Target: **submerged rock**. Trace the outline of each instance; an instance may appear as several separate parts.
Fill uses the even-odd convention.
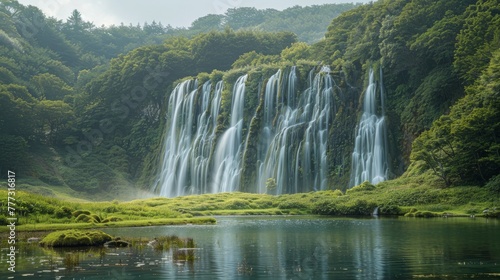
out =
[[[114,240],[104,243],[105,248],[106,247],[112,248],[121,247],[127,247],[131,246],[131,243],[128,242],[123,240]]]

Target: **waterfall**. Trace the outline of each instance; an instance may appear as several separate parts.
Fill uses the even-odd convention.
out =
[[[370,69],[369,76],[369,82],[365,92],[363,104],[363,113],[357,129],[355,140],[355,147],[352,156],[352,164],[350,186],[355,186],[360,184],[365,181],[375,184],[386,180],[388,172],[387,141],[387,135],[385,118],[384,97],[382,76],[382,72],[380,69],[380,79],[379,84],[381,117],[377,115],[377,84],[374,79],[374,71]]]
[[[193,169],[191,184],[196,189],[195,193],[206,193],[210,191],[209,180],[209,172],[210,162],[209,162],[215,141],[215,136],[217,123],[216,122],[219,112],[223,82],[221,80],[216,84],[214,96],[210,104],[211,90],[211,83],[207,82],[203,85],[202,94],[201,114],[198,119],[198,125],[195,139],[193,143],[194,150],[191,156],[193,161]],[[211,111],[208,110],[211,103]]]
[[[230,126],[221,137],[217,145],[214,156],[214,173],[215,175],[211,190],[212,193],[238,191],[241,169],[241,157],[243,146],[242,136],[243,120],[245,85],[248,75],[242,75],[236,82],[233,89]]]
[[[330,69],[326,67],[313,77],[314,71],[310,71],[310,86],[302,93],[296,106],[297,86],[296,68],[292,67],[289,74],[282,78],[281,69],[268,80],[264,97],[263,139],[261,141],[264,147],[269,147],[264,151],[265,156],[259,164],[257,183],[259,192],[269,192],[278,194],[302,192],[314,190],[324,190],[327,186],[326,176],[328,167],[327,162],[327,145],[329,124],[332,116],[333,98],[333,80],[329,74]],[[274,180],[276,190],[266,190],[266,186],[269,179]],[[275,100],[281,97],[281,103],[280,110],[275,104]]]
[[[155,185],[161,196],[171,197],[197,193],[206,193],[209,189],[209,159],[213,149],[215,137],[216,119],[219,113],[219,109],[222,89],[222,82],[217,83],[213,98],[210,104],[212,86],[210,81],[203,84],[201,92],[198,91],[198,82],[194,80],[187,80],[177,85],[171,94],[168,102],[167,131],[163,149],[164,153],[160,176]],[[211,105],[211,111],[208,110]]]
[[[166,124],[161,172],[152,190],[160,195],[170,197],[195,194],[239,191],[243,189],[250,192],[283,194],[327,189],[328,162],[327,157],[328,142],[330,125],[335,115],[333,92],[335,84],[327,67],[322,68],[319,72],[315,69],[311,70],[303,90],[299,89],[298,72],[296,66],[278,70],[255,92],[248,92],[249,99],[245,97],[246,83],[249,75],[243,75],[238,78],[233,87],[230,95],[224,96],[230,104],[221,109],[223,81],[213,84],[210,80],[199,86],[198,80],[187,80],[178,84],[170,95],[167,109]],[[243,121],[250,117],[243,115],[248,111],[244,100],[251,100],[250,95],[257,97],[259,109],[255,105],[254,127]],[[266,189],[269,181],[274,185],[272,189]],[[251,185],[240,186],[242,181]],[[256,141],[249,146],[249,141]],[[251,172],[243,174],[243,170]],[[219,129],[225,127],[224,132]]]

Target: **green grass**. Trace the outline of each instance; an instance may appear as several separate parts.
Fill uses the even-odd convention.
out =
[[[127,201],[88,202],[60,199],[22,191],[16,191],[16,214],[18,218],[17,229],[23,231],[65,229],[69,228],[76,229],[180,224],[193,223],[215,223],[215,219],[208,217],[218,215],[300,215],[311,214],[334,215],[370,215],[377,206],[381,215],[402,215],[422,217],[439,216],[478,216],[499,217],[500,201],[498,194],[485,187],[469,186],[462,186],[443,188],[434,177],[426,173],[419,176],[403,176],[399,179],[383,182],[375,186],[365,183],[350,189],[344,193],[338,190],[323,191],[275,196],[264,194],[242,193],[241,192],[197,195],[172,198],[164,198],[160,197]],[[6,190],[0,190],[0,206],[5,210],[7,194]],[[7,218],[0,213],[0,224],[7,224]],[[8,227],[0,227],[0,231],[7,231]]]

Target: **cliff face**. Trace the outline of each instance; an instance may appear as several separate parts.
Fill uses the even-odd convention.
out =
[[[175,196],[196,193],[211,193],[235,191],[281,194],[330,189],[343,189],[348,188],[358,119],[359,100],[365,91],[362,82],[355,81],[351,83],[361,85],[353,88],[341,72],[332,72],[330,68],[304,64],[299,66],[279,67],[259,67],[246,71],[232,71],[206,81],[199,79],[189,79],[179,83],[170,95],[168,106],[163,149],[163,160],[159,178],[153,188],[157,193],[167,196]],[[358,148],[357,157],[364,159],[354,168],[363,179],[371,180],[371,160],[375,143],[377,120],[361,131],[366,136]],[[380,90],[371,90],[371,114],[384,115]],[[369,87],[382,89],[383,85],[378,76],[376,81],[372,73]],[[384,158],[383,181],[388,178],[388,163]],[[390,150],[384,149],[383,154],[388,154]],[[383,138],[387,144],[387,137],[384,133]]]

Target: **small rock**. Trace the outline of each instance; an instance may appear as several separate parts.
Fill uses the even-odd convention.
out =
[[[132,245],[129,242],[121,240],[113,240],[105,243],[104,244],[105,247],[113,248],[120,247],[128,247]]]

